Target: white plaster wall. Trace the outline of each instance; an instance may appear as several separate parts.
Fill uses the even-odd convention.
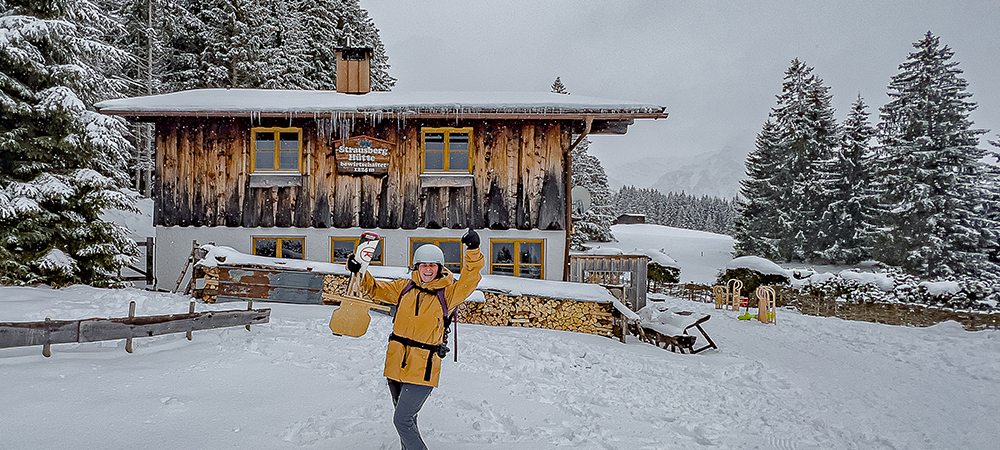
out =
[[[392,229],[330,228],[253,228],[219,227],[165,227],[157,226],[156,230],[155,263],[156,289],[172,290],[176,284],[184,265],[192,250],[192,241],[196,240],[199,244],[212,243],[233,248],[240,252],[251,253],[252,237],[305,237],[305,260],[329,262],[331,255],[331,237],[358,237],[365,231],[371,231],[384,237],[383,257],[386,265],[403,267],[409,263],[409,238],[460,238],[467,230],[417,228],[413,230]],[[562,280],[565,267],[565,231],[517,230],[498,230],[482,229],[477,231],[482,239],[482,248],[487,259],[487,265],[483,273],[489,273],[489,239],[542,239],[544,243],[544,278],[550,280]],[[189,269],[181,288],[187,283],[191,270]]]

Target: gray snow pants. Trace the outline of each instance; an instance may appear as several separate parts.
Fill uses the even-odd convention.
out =
[[[391,379],[387,379],[390,392],[395,408],[393,422],[398,432],[403,450],[423,450],[427,449],[419,433],[416,417],[434,387],[399,382]]]

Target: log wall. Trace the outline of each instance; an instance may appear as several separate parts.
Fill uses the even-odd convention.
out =
[[[160,226],[298,227],[353,227],[395,229],[438,228],[467,228],[564,230],[566,226],[565,149],[570,145],[569,122],[519,120],[469,121],[409,120],[359,121],[351,125],[350,136],[366,135],[397,144],[390,154],[388,175],[382,177],[337,175],[332,141],[341,138],[326,119],[273,119],[170,117],[157,121],[157,176],[153,194],[156,204],[153,223]],[[250,187],[250,129],[254,127],[299,127],[303,129],[303,176],[300,186],[270,187]],[[422,186],[420,174],[420,131],[422,127],[473,127],[472,186],[448,187]]]

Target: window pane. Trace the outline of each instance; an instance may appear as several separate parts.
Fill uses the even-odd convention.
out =
[[[520,255],[519,256],[519,262],[523,264],[525,263],[530,264],[541,264],[541,255],[542,249],[540,243],[530,243],[523,242],[519,244]]]
[[[275,150],[274,141],[274,132],[257,132],[255,137],[256,141],[256,150]]]
[[[493,247],[492,263],[497,264],[513,264],[514,260],[514,243],[494,243],[492,247]]]
[[[254,239],[254,255],[269,257],[277,257],[277,239]]]
[[[460,152],[450,151],[449,154],[449,171],[468,171],[469,167],[468,160],[468,152]]]
[[[444,133],[426,133],[424,137],[424,152],[444,152]]]
[[[274,170],[274,153],[270,151],[257,151],[255,157],[255,166],[254,170]]]
[[[385,242],[381,240],[371,260],[370,264],[382,264],[382,254],[384,243]]]
[[[296,239],[292,240],[284,239],[282,241],[282,252],[281,257],[291,259],[303,259],[304,255],[303,248],[303,241]]]
[[[449,136],[449,151],[454,152],[468,152],[469,148],[469,135],[466,133],[450,133]]]
[[[541,267],[533,265],[519,265],[519,277],[528,278],[541,279]]]
[[[286,170],[298,170],[299,166],[298,156],[299,157],[298,152],[280,151],[280,161],[279,169]]]
[[[353,241],[337,240],[333,242],[333,262],[346,262],[348,257],[354,250],[356,246]]]
[[[437,170],[439,171],[444,170],[444,153],[424,153],[424,170]]]
[[[282,132],[280,135],[280,150],[291,150],[298,151],[299,147],[299,143],[298,141],[299,137],[298,133],[294,133]]]
[[[439,247],[443,250],[446,265],[453,271],[459,271],[461,267],[462,257],[462,246],[460,242],[448,241],[450,242],[440,242]],[[455,265],[455,268],[451,267]]]
[[[501,275],[514,276],[514,266],[510,265],[493,264],[491,267],[491,273],[497,275]]]

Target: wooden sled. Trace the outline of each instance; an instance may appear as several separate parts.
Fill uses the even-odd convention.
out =
[[[706,315],[699,319],[690,325],[689,325],[682,330],[687,335],[687,331],[693,327],[697,329],[702,335],[708,343],[704,346],[700,348],[696,349],[690,348],[691,354],[695,354],[707,349],[710,348],[718,349],[718,347],[701,326],[701,324],[709,320],[711,316],[710,315]]]
[[[345,294],[333,294],[325,297],[325,299],[339,302],[340,306],[331,314],[329,327],[334,334],[353,337],[359,337],[365,334],[370,323],[369,311],[372,307],[389,313],[390,306],[362,298],[362,284],[364,275],[379,243],[379,236],[372,233],[364,233],[354,255],[363,265],[357,273],[352,274]]]

